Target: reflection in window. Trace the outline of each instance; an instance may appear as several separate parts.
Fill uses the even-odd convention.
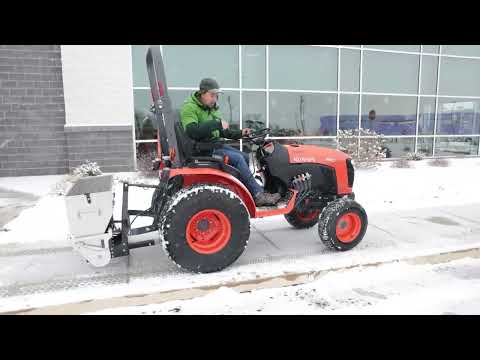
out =
[[[438,57],[424,55],[422,58],[422,63],[421,86],[421,93],[427,95],[436,95],[437,79]]]
[[[169,90],[169,95],[171,100],[172,108],[172,109],[176,110],[180,110],[184,103],[186,99],[187,99],[196,91],[190,90]]]
[[[436,138],[435,155],[451,156],[460,155],[477,155],[478,151],[479,137],[451,137],[445,138]]]
[[[419,117],[418,134],[425,135],[431,135],[434,133],[435,115],[435,98],[425,97],[420,98]]]
[[[336,149],[336,141],[333,139],[300,139],[301,142],[306,145],[315,145],[320,147],[324,147],[334,149]]]
[[[266,45],[246,45],[242,47],[242,88],[257,88],[266,89],[266,63],[265,59],[266,55]]]
[[[443,45],[442,48],[442,54],[456,55],[461,56],[469,56],[480,57],[480,45]]]
[[[340,97],[340,105],[339,128],[342,130],[354,129],[358,129],[358,123],[359,119],[358,115],[359,105],[359,95],[341,94]]]
[[[460,96],[480,96],[480,82],[477,80],[480,79],[480,60],[474,59],[463,59],[459,58],[441,57],[441,66],[439,86],[439,95]]]
[[[248,92],[244,91],[242,94],[243,96],[242,104],[243,108],[243,128],[259,129],[266,128],[266,92]]]
[[[152,103],[151,98],[150,90],[136,89],[134,93],[135,123],[135,135],[137,140],[142,140],[157,139],[157,127],[156,120],[153,114],[150,112]],[[169,90],[169,94],[172,104],[172,110],[179,110],[183,104],[185,100],[192,92],[187,90]]]
[[[300,136],[304,135],[315,136],[332,136],[336,135],[336,104],[337,94],[331,94],[290,93],[277,92],[270,93],[270,127],[272,130],[272,136]]]
[[[432,156],[433,152],[433,138],[418,138],[417,145],[417,152],[422,154],[425,156]]]
[[[157,125],[154,116],[150,111],[150,106],[152,105],[150,93],[150,90],[136,89],[134,93],[135,136],[136,140],[151,140],[157,138]]]
[[[457,99],[449,98],[447,99],[439,99],[438,110],[437,133],[442,135],[473,134],[480,134],[480,116],[479,112],[480,100],[468,99]]]
[[[423,45],[423,52],[425,53],[429,53],[438,54],[440,45]]]
[[[150,87],[146,66],[146,55],[148,46],[144,45],[131,45],[132,55],[132,65],[133,87]]]
[[[163,45],[163,52],[166,75],[169,87],[198,87],[202,78],[213,78],[219,82],[220,87],[225,88],[238,88],[239,70],[238,46],[234,45]]]
[[[415,135],[416,129],[416,111],[417,101],[416,97],[394,96],[372,95],[364,95],[362,99],[362,114],[361,118],[362,122],[362,128],[372,130],[379,134],[388,135]]]
[[[396,158],[403,157],[410,152],[414,152],[415,144],[415,138],[386,138],[385,140],[384,147],[386,148],[386,152],[387,158]],[[365,140],[360,139],[360,146],[365,143]]]
[[[365,51],[363,61],[363,91],[368,92],[377,92],[417,94],[418,88],[419,55],[389,53]]]
[[[269,47],[269,84],[271,89],[319,90],[332,91],[337,91],[337,63],[338,58],[337,53],[338,49],[296,45],[292,46],[279,46],[275,45]]]
[[[340,90],[345,91],[359,91],[360,69],[360,51],[347,49],[341,49],[341,61],[340,84]]]

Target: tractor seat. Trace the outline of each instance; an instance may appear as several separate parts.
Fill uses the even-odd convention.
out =
[[[212,156],[213,150],[220,147],[222,143],[211,143],[199,142],[192,139],[186,134],[180,122],[176,121],[175,124],[175,131],[177,139],[177,144],[181,161],[184,166],[196,168],[202,167],[213,168],[226,172],[240,180],[241,180],[241,175],[238,169],[234,167],[224,163],[223,158]]]

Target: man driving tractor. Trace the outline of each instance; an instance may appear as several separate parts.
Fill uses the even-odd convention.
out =
[[[185,101],[180,112],[182,126],[187,135],[194,140],[204,142],[213,142],[223,138],[238,140],[243,136],[247,136],[253,131],[248,128],[240,130],[230,129],[228,122],[224,121],[218,105],[218,94],[222,92],[218,84],[214,79],[207,78],[200,81],[199,90],[190,95]],[[222,156],[228,156],[228,164],[238,169],[241,175],[242,181],[251,193],[255,201],[256,206],[264,206],[275,205],[282,196],[278,193],[273,194],[264,192],[264,190],[256,181],[249,168],[249,159],[248,155],[239,150],[227,145],[222,145],[221,147],[214,150],[212,155]]]

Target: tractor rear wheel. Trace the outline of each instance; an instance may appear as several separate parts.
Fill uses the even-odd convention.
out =
[[[203,184],[205,185],[195,185],[176,192],[164,207],[159,226],[160,235],[162,239],[163,248],[170,259],[183,269],[199,273],[206,273],[219,271],[229,266],[240,257],[247,245],[250,232],[249,214],[242,200],[233,191],[221,186]]]

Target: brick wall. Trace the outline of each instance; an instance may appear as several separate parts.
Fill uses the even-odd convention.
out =
[[[65,119],[65,109],[62,76],[62,67],[60,49],[60,45],[0,45],[0,176],[11,176],[61,174],[67,172],[66,147],[66,140],[64,131]]]

